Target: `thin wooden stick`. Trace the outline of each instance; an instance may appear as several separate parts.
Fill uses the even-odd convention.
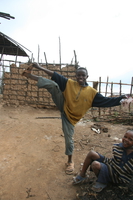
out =
[[[120,97],[121,95],[122,87],[121,83],[121,79],[120,81]]]
[[[107,90],[109,77],[107,76],[106,89],[105,94],[105,98],[107,95]]]
[[[36,119],[61,119],[61,117],[36,117]]]
[[[47,194],[49,199],[52,200],[52,199],[49,194],[47,190],[45,188],[45,190]]]
[[[132,92],[133,84],[133,78],[132,76],[131,83],[131,87],[130,92],[130,96],[132,96]]]
[[[132,76],[131,83],[130,96],[132,96],[132,92],[133,84],[133,78]],[[129,113],[131,109],[131,105],[129,103]]]
[[[78,65],[76,52],[74,49],[75,62],[75,67],[77,70]]]
[[[121,95],[122,91],[121,93],[122,89],[121,80],[120,81],[120,97]],[[121,104],[119,108],[121,111]]]
[[[113,81],[111,84],[111,98],[113,95]],[[110,116],[111,114],[111,106],[110,108]]]
[[[59,36],[59,57],[60,67],[60,71],[61,69],[61,41]]]
[[[44,55],[47,68],[48,66],[46,54],[44,51]]]
[[[33,59],[33,52],[31,55],[31,62],[35,61]]]
[[[105,98],[107,96],[107,92],[108,84],[109,77],[107,76],[106,88],[105,93]],[[104,113],[105,115],[106,108],[104,109]]]
[[[101,77],[99,77],[99,93],[101,93]],[[99,107],[99,117],[101,114],[101,109]]]
[[[38,64],[39,62],[40,50],[39,44],[38,46]]]

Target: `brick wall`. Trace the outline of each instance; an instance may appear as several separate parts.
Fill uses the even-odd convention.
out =
[[[48,90],[41,88],[40,90],[36,85],[36,81],[34,81],[30,79],[28,79],[23,76],[21,76],[22,72],[28,67],[28,64],[22,64],[18,67],[14,64],[13,63],[10,67],[10,72],[4,72],[3,85],[3,98],[4,102],[8,105],[17,105],[15,106],[24,105],[29,105],[35,107],[56,107],[52,100],[51,95],[46,91]],[[41,66],[57,72],[60,74],[64,75],[65,77],[75,79],[75,66],[73,65],[68,65],[64,67],[61,70],[59,65],[48,65],[48,67],[47,68],[45,64]],[[42,76],[50,79],[50,77],[45,73],[34,68],[33,67],[32,73],[35,75]]]

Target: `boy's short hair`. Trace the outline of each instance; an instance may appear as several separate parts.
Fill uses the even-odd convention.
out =
[[[77,72],[77,71],[81,70],[85,70],[87,75],[88,75],[88,72],[86,68],[84,67],[77,66],[79,67],[76,69],[76,74]]]

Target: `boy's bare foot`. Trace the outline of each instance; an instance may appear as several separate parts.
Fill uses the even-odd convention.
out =
[[[28,78],[29,77],[29,73],[30,75],[33,67],[31,64],[30,67],[29,65],[27,69],[23,71],[22,76],[24,76]]]
[[[34,63],[31,65],[37,69],[41,69],[39,70],[43,69],[39,64],[35,63]]]

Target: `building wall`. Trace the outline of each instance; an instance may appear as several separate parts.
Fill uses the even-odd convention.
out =
[[[28,64],[21,64],[18,68],[15,64],[11,64],[13,65],[10,65],[10,72],[4,72],[3,85],[3,99],[6,103],[8,105],[18,105],[16,106],[23,105],[29,105],[35,107],[55,107],[55,105],[52,99],[50,94],[46,91],[48,90],[41,88],[40,90],[36,85],[36,81],[34,81],[30,79],[28,79],[21,75],[24,70],[28,67]],[[60,69],[60,65],[48,65],[48,67],[47,68],[45,64],[41,66],[57,72],[60,74],[64,75],[65,77],[75,79],[75,66],[73,65],[68,65]],[[50,77],[43,72],[33,68],[32,73],[35,75],[41,76],[50,79]]]

